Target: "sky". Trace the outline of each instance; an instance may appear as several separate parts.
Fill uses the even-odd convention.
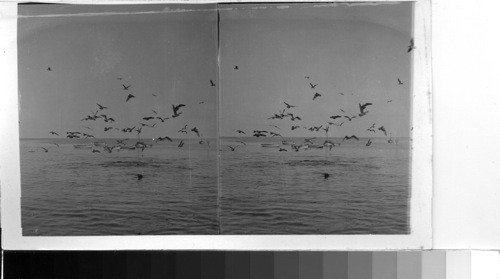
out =
[[[384,127],[394,136],[409,136],[411,107],[411,54],[407,53],[411,32],[411,3],[377,5],[283,4],[220,4],[220,26],[218,27],[216,5],[125,5],[103,6],[69,5],[20,5],[18,28],[19,91],[20,101],[20,138],[41,138],[54,137],[48,132],[55,131],[62,135],[69,131],[80,131],[90,133],[97,137],[130,137],[117,130],[104,131],[105,127],[123,128],[156,123],[155,128],[144,127],[141,137],[185,137],[176,132],[187,124],[190,128],[196,126],[206,139],[217,136],[218,112],[220,119],[220,136],[239,136],[236,131],[266,130],[277,132],[285,136],[324,136],[324,132],[311,132],[301,127],[327,125],[327,121],[345,123],[340,127],[330,125],[329,136],[374,136],[365,130],[373,124]],[[287,111],[302,117],[302,121],[266,119],[285,107],[284,102],[297,106]],[[358,103],[372,102],[367,115],[350,121],[328,119],[332,115],[359,115]],[[142,117],[153,116],[172,117],[172,104],[186,104],[180,117],[162,122],[158,120],[143,121]],[[116,119],[115,123],[106,123],[100,119],[96,121],[80,121],[98,110],[96,102],[109,108],[98,112]],[[124,102],[130,92],[136,98]],[[312,96],[317,92],[323,95],[313,101]],[[299,129],[291,131],[291,125],[300,125]],[[126,92],[121,85],[132,85]],[[308,83],[319,84],[313,90]],[[218,86],[210,86],[210,79]],[[398,78],[404,82],[398,86]]]
[[[76,5],[20,5],[19,15],[53,15],[41,17],[25,17],[18,20],[18,48],[20,115],[20,138],[51,138],[50,131],[54,131],[64,136],[67,131],[83,131],[98,138],[109,137],[124,138],[134,136],[113,129],[105,132],[103,128],[111,126],[121,129],[127,127],[139,127],[141,122],[149,125],[158,122],[154,128],[144,127],[141,134],[143,138],[160,136],[181,137],[186,135],[176,133],[186,124],[199,130],[205,138],[214,138],[217,133],[217,89],[210,86],[210,79],[217,80],[217,16],[215,5],[189,5],[190,12],[170,12],[180,9],[179,5],[88,6]],[[162,122],[158,120],[143,121],[143,117],[152,116],[169,117],[173,114],[172,105],[186,104],[181,110],[182,116]],[[102,118],[95,121],[80,121],[98,110],[97,103],[110,108],[98,112],[114,119],[116,123],[104,122]],[[126,102],[129,93],[136,97]],[[131,86],[126,92],[121,84]],[[193,132],[188,137],[196,137]]]
[[[254,130],[270,130],[285,136],[325,136],[325,131],[312,132],[302,127],[327,126],[327,122],[344,123],[341,127],[330,126],[329,137],[343,137],[347,135],[374,136],[368,129],[374,122],[377,128],[383,125],[394,137],[409,137],[411,104],[410,96],[411,56],[407,51],[411,36],[411,3],[402,4],[364,5],[297,4],[293,5],[222,5],[220,34],[221,46],[220,93],[221,135],[226,136],[237,136],[238,128],[248,133]],[[297,106],[286,111],[301,116],[302,121],[266,119],[286,107],[284,102]],[[354,116],[360,113],[359,104],[372,103],[366,116],[349,121],[345,118],[333,120],[329,116],[340,115]],[[323,95],[313,101],[313,95],[317,92]],[[300,125],[299,129],[291,130],[291,125]],[[308,83],[318,84],[313,90]],[[404,84],[398,86],[398,77]],[[385,136],[379,130],[376,136]],[[238,70],[233,69],[237,64]]]

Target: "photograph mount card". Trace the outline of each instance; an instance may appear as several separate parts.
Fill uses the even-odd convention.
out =
[[[15,78],[2,102],[11,117],[3,118],[9,129],[1,135],[12,147],[2,155],[2,212],[12,212],[8,218],[2,218],[6,247],[13,249],[228,249],[240,250],[293,249],[405,249],[429,247],[432,239],[431,215],[432,181],[430,38],[427,30],[430,14],[428,1],[396,2],[381,1],[377,3],[190,4],[136,5],[21,5],[11,10],[13,21],[1,20],[14,31],[1,46],[16,53],[11,60],[18,72],[2,69]],[[4,168],[7,158],[16,164]]]

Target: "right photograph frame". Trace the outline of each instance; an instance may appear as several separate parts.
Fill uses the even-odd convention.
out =
[[[220,166],[221,226],[223,234],[361,234],[409,234],[411,230],[410,220],[412,120],[412,57],[415,46],[412,34],[413,2],[372,5],[335,4],[331,5],[299,4],[219,4],[219,43],[220,67],[219,82],[221,153]]]

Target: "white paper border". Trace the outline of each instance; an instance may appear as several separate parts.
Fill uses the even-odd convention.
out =
[[[413,132],[410,215],[411,233],[407,235],[243,235],[234,236],[222,235],[198,236],[187,235],[151,236],[89,236],[79,237],[71,236],[63,237],[49,236],[23,237],[21,226],[21,201],[18,108],[17,57],[17,2],[0,3],[0,53],[2,57],[0,65],[0,75],[2,79],[2,93],[0,93],[0,145],[0,163],[2,244],[5,250],[101,250],[219,250],[383,250],[406,249],[426,249],[432,247],[432,114],[431,39],[431,0],[415,0],[414,5],[414,25],[413,36],[416,47],[413,51],[413,89],[412,112]],[[216,3],[208,0],[191,0],[189,1],[44,1],[56,3],[105,4],[154,4],[181,3],[185,4]],[[357,2],[376,3],[393,2],[385,0]],[[283,0],[273,2],[300,2]],[[324,1],[305,1],[316,3],[320,2],[331,3]],[[218,3],[231,2],[223,0]],[[245,1],[249,3],[258,1]]]

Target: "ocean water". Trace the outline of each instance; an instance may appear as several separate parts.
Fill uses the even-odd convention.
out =
[[[279,152],[277,148],[262,148],[259,142],[252,142],[238,148],[233,152],[223,148],[221,159],[221,179],[222,205],[221,214],[222,232],[230,234],[406,234],[409,230],[410,162],[409,140],[400,138],[398,144],[388,144],[386,139],[373,139],[370,147],[366,146],[366,138],[359,141],[346,141],[331,150],[313,149],[297,152],[291,151]],[[303,139],[295,139],[296,144],[303,143]],[[323,173],[329,173],[329,177],[325,179]],[[314,141],[322,144],[323,139]],[[342,142],[339,138],[333,142]]]
[[[410,164],[410,141],[400,138],[398,144],[388,144],[385,139],[374,139],[370,147],[365,147],[366,139],[345,142],[331,150],[313,149],[295,152],[287,145],[285,153],[276,148],[261,147],[261,143],[272,139],[246,139],[222,138],[219,153],[214,140],[210,147],[193,140],[186,140],[182,148],[177,147],[178,142],[157,144],[140,152],[132,150],[109,153],[93,153],[87,149],[75,149],[71,140],[21,140],[21,185],[22,193],[21,208],[23,235],[102,235],[233,234],[405,234],[409,232]],[[40,148],[52,146],[47,153]],[[295,143],[302,143],[303,139],[295,138]],[[138,181],[137,174],[145,175]],[[233,152],[228,146],[237,146]],[[241,139],[247,144],[238,143]]]
[[[215,146],[208,150],[208,145],[200,145],[195,141],[185,141],[183,148],[178,148],[176,143],[166,143],[147,148],[141,154],[134,150],[109,153],[93,153],[87,149],[75,149],[69,140],[58,140],[60,148],[54,147],[45,152],[38,147],[49,146],[52,141],[42,140],[22,140],[21,147],[22,221],[23,235],[102,235],[217,234],[217,151]],[[144,174],[143,178],[139,181],[136,174]]]

